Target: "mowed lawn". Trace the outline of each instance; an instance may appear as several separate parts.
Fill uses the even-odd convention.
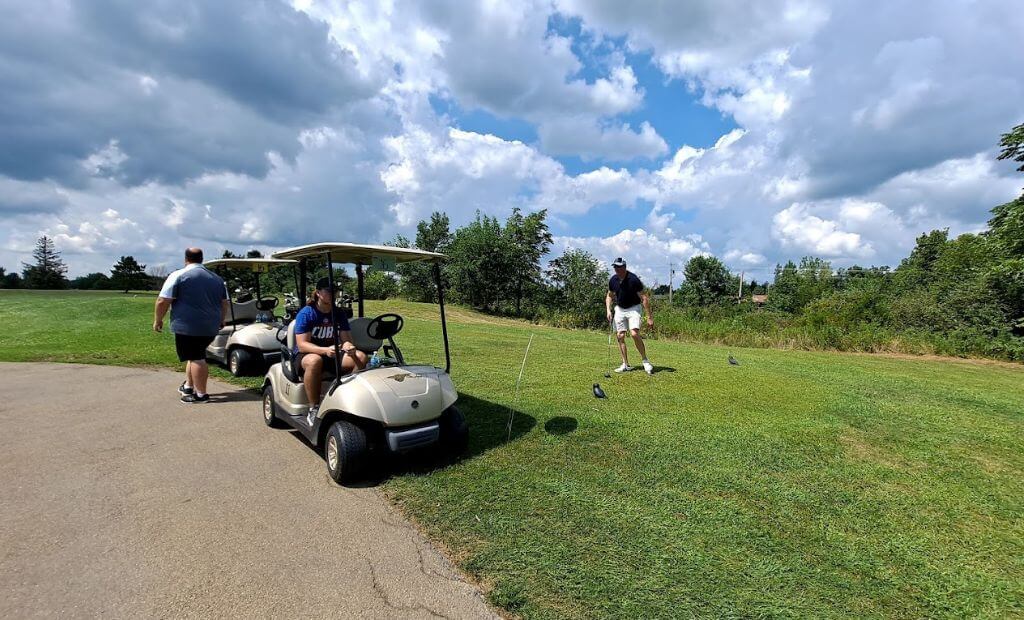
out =
[[[454,379],[471,426],[470,456],[444,470],[402,469],[381,483],[381,489],[488,591],[491,601],[523,617],[988,617],[1024,616],[1024,367],[982,362],[746,349],[657,341],[647,343],[658,372],[650,377],[638,372],[604,379],[609,366],[606,334],[532,326],[453,308],[450,313]],[[172,337],[150,332],[151,295],[0,292],[0,360],[43,360],[114,364],[174,365]],[[398,311],[408,319],[400,341],[409,358],[442,363],[436,306],[375,301],[367,312]],[[515,381],[531,333],[534,337],[518,398],[510,440],[506,429]],[[609,399],[595,400],[591,385],[600,381]],[[251,424],[263,424],[255,407]],[[726,363],[731,352],[741,365]]]

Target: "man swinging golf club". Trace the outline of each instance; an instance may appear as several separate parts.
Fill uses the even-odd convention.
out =
[[[654,322],[648,296],[644,292],[644,286],[638,276],[627,270],[625,261],[619,256],[612,264],[615,274],[610,278],[606,302],[607,319],[611,324],[613,320],[622,361],[622,365],[614,370],[618,373],[632,370],[628,363],[625,335],[628,328],[642,360],[643,367],[647,374],[653,374],[654,367],[648,359],[643,339],[640,333],[640,326],[642,314],[641,307],[646,314],[646,321],[649,328],[653,328]],[[614,312],[612,307],[613,299],[615,303]]]

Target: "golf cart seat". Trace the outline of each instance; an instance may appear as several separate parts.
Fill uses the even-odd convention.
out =
[[[255,322],[257,317],[257,302],[254,298],[250,300],[243,302],[232,301],[232,308],[233,316],[233,322],[237,324]]]
[[[349,320],[352,340],[357,349],[366,353],[371,354],[381,348],[383,341],[378,339],[371,338],[368,333],[367,328],[372,319],[367,317],[360,317]]]
[[[287,379],[294,383],[300,383],[302,380],[302,370],[295,362],[296,355],[292,354],[296,347],[295,327],[296,323],[293,321],[288,324],[286,340],[281,349],[281,364],[282,372]],[[322,380],[334,379],[335,375],[334,365],[330,364],[325,364],[323,369]]]

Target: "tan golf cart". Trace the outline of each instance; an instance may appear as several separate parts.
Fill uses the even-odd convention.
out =
[[[349,321],[354,345],[371,356],[376,352],[381,365],[341,376],[340,333],[335,329],[334,368],[325,367],[320,411],[310,424],[306,416],[310,405],[293,358],[295,347],[294,321],[289,325],[281,350],[281,361],[270,367],[264,383],[262,404],[265,423],[270,426],[290,426],[306,437],[313,445],[323,449],[329,473],[337,483],[354,480],[365,474],[372,455],[434,449],[453,456],[465,451],[469,435],[465,419],[455,406],[458,395],[449,375],[450,358],[440,266],[444,255],[411,249],[344,243],[317,243],[276,252],[273,257],[297,261],[299,290],[305,292],[312,267],[325,265],[332,291],[337,291],[334,273],[335,264],[355,264],[358,313]],[[364,315],[364,266],[393,271],[396,264],[414,261],[432,262],[439,300],[439,324],[444,347],[445,368],[407,363],[396,340],[405,320],[393,312],[371,318]]]
[[[223,273],[225,269],[241,270],[252,274],[254,298],[251,291],[244,291],[244,297],[239,296],[243,291],[237,291],[230,301],[228,321],[205,351],[207,358],[226,365],[233,376],[260,375],[270,365],[280,360],[281,350],[279,332],[283,333],[285,321],[273,313],[279,302],[276,296],[261,296],[260,274],[268,272],[272,267],[295,266],[295,261],[269,258],[233,258],[229,259],[217,259],[204,262],[204,266],[213,271]]]

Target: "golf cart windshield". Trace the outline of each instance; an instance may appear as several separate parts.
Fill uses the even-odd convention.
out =
[[[306,293],[312,264],[325,264],[330,285],[336,296],[340,288],[334,268],[340,264],[355,264],[357,290],[356,299],[358,306],[356,319],[365,318],[364,268],[394,273],[399,263],[422,262],[432,263],[437,288],[445,358],[445,372],[450,371],[450,357],[440,265],[445,258],[443,254],[399,247],[357,244],[341,242],[324,242],[287,249],[273,254],[274,258],[298,261],[299,289]],[[381,320],[387,316],[394,317],[398,315],[382,315],[373,319],[376,323],[373,328],[381,327]],[[340,347],[338,330],[333,330],[336,349]],[[335,354],[335,363],[340,366],[340,356]]]

